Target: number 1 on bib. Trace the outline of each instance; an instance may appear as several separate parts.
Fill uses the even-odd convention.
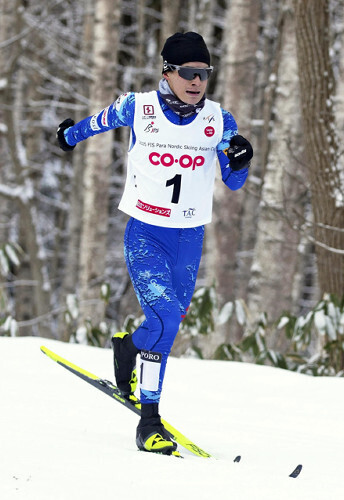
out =
[[[178,204],[179,199],[180,195],[181,183],[181,179],[182,175],[181,174],[177,174],[171,179],[166,181],[166,187],[173,186],[173,190],[171,202],[175,204]]]

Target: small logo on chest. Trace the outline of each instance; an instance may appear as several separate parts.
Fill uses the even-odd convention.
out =
[[[205,117],[203,117],[203,121],[204,120],[208,121],[208,123],[215,122],[215,119],[214,114],[210,114],[212,115],[209,115]]]
[[[155,127],[154,128],[154,123],[153,121],[151,122],[145,127],[144,132],[147,133],[158,133],[159,131],[159,129]]]
[[[207,126],[204,130],[205,135],[208,137],[212,137],[215,133],[215,129],[211,126]]]
[[[183,211],[184,218],[188,218],[187,219],[191,218],[195,215],[196,209],[194,208],[188,208],[187,210],[183,210]]]
[[[154,106],[152,105],[143,105],[143,114],[147,116],[147,115],[149,116],[153,116],[154,114]]]

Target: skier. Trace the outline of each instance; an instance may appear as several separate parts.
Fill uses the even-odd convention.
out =
[[[136,385],[136,358],[140,352],[140,389],[141,415],[136,434],[137,448],[147,451],[170,454],[176,450],[176,444],[169,436],[162,425],[159,413],[159,404],[167,360],[182,320],[185,316],[192,297],[201,256],[205,224],[211,222],[213,190],[217,158],[220,165],[223,181],[232,191],[241,188],[245,182],[253,152],[250,142],[239,135],[234,117],[204,95],[213,68],[210,64],[210,54],[202,36],[193,32],[174,34],[167,39],[162,50],[163,68],[158,90],[142,93],[131,92],[121,95],[115,102],[98,113],[75,124],[70,117],[60,124],[56,135],[63,151],[71,151],[81,141],[91,136],[122,126],[131,127],[126,183],[119,208],[129,216],[124,238],[124,251],[127,268],[136,294],[146,318],[132,336],[125,332],[115,334],[112,339],[116,382],[124,397],[133,398]]]

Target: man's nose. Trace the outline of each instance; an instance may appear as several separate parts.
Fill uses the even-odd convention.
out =
[[[196,73],[195,72],[194,77],[192,81],[192,83],[199,83],[201,82],[200,75]]]

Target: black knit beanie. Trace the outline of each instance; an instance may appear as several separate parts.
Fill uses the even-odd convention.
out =
[[[208,49],[202,36],[194,32],[180,33],[178,32],[168,38],[165,43],[161,53],[163,60],[171,64],[181,65],[188,62],[201,62],[206,63],[209,67],[210,63],[210,55]]]

